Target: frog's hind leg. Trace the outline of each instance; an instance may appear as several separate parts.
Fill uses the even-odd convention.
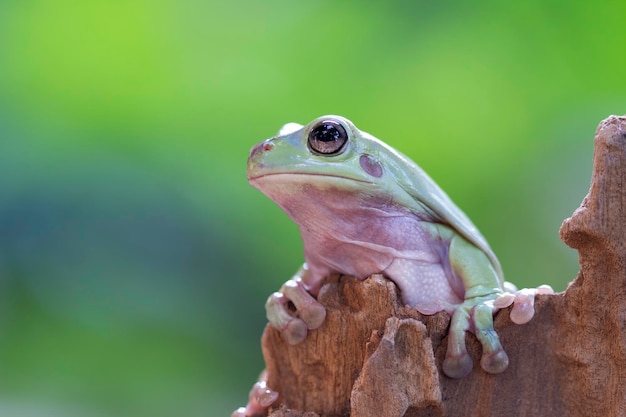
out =
[[[482,346],[483,350],[481,361],[482,368],[489,373],[498,373],[504,371],[507,367],[509,362],[508,357],[504,351],[493,325],[493,314],[496,310],[494,302],[503,292],[496,272],[486,254],[480,249],[459,235],[455,235],[451,240],[449,250],[449,259],[450,265],[455,274],[463,281],[465,289],[464,301],[453,313],[449,334],[448,351],[443,365],[444,371],[449,377],[458,378],[468,375],[472,368],[472,362],[465,345],[465,333],[469,331],[475,334]]]

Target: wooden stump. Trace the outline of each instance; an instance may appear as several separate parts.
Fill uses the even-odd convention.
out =
[[[268,372],[268,385],[281,394],[269,416],[276,417],[321,417],[514,416],[626,416],[626,117],[613,116],[601,122],[596,133],[592,182],[589,192],[578,209],[560,227],[561,240],[579,252],[581,271],[563,294],[537,296],[535,317],[525,325],[514,325],[509,318],[510,308],[499,311],[494,318],[495,326],[510,360],[509,369],[498,375],[487,374],[479,366],[481,348],[474,335],[467,335],[468,350],[474,361],[474,371],[467,378],[453,379],[444,376],[441,367],[447,344],[448,314],[443,312],[432,316],[423,316],[414,310],[401,306],[395,285],[381,276],[373,276],[363,281],[348,277],[333,276],[328,279],[317,299],[327,307],[327,318],[321,328],[310,332],[303,344],[291,346],[284,342],[277,331],[269,325],[264,331],[262,346]]]

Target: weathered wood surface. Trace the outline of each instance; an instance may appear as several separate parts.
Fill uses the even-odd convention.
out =
[[[580,273],[563,294],[537,296],[535,317],[525,325],[514,325],[509,318],[510,308],[499,311],[495,317],[495,328],[510,359],[509,369],[498,375],[487,374],[479,367],[480,345],[472,334],[467,336],[468,348],[474,361],[474,370],[468,377],[456,380],[444,376],[441,367],[446,348],[449,317],[445,312],[426,317],[400,305],[395,285],[377,275],[362,282],[350,277],[330,277],[318,298],[329,312],[323,327],[310,332],[304,343],[294,346],[285,344],[276,330],[268,326],[263,335],[262,346],[268,372],[268,385],[281,393],[270,415],[274,417],[321,417],[514,416],[626,416],[626,117],[611,117],[599,124],[595,139],[594,166],[590,190],[579,208],[560,227],[561,240],[579,252]]]

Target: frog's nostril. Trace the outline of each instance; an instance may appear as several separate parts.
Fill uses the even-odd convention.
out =
[[[274,144],[270,141],[269,140],[260,143],[256,145],[251,149],[250,153],[250,157],[252,157],[256,155],[260,155],[265,152],[272,150],[274,148]]]

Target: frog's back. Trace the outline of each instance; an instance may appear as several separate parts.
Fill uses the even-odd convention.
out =
[[[362,132],[364,137],[377,143],[381,150],[388,154],[388,160],[395,162],[387,167],[392,170],[400,188],[409,195],[414,202],[413,208],[421,210],[425,209],[428,215],[435,221],[441,222],[450,226],[465,238],[484,252],[488,257],[501,281],[504,282],[503,272],[500,263],[484,237],[470,219],[430,177],[430,176],[408,157],[381,141],[368,134]]]

